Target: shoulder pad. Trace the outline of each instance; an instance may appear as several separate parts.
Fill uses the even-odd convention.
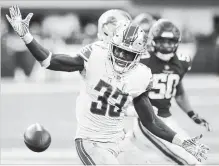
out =
[[[103,49],[108,49],[108,48],[107,44],[102,41],[97,41],[93,43],[93,46],[95,46],[99,47]]]
[[[147,52],[141,56],[140,62],[145,65],[147,65],[149,62],[151,55]]]
[[[144,87],[144,91],[145,91],[151,88],[153,79],[152,78],[152,73],[150,68],[145,65],[141,64],[139,64],[139,68],[140,68],[138,72],[140,74],[140,78],[142,79],[141,83],[142,82]]]
[[[79,52],[76,54],[78,55],[84,59],[85,61],[89,61],[88,60],[92,52],[93,48],[92,49],[92,44],[88,44],[90,45],[87,45],[81,48]]]
[[[190,62],[191,61],[191,57],[189,55],[180,53],[178,53],[176,54],[179,60],[181,61]]]
[[[148,53],[150,52],[145,52],[141,57],[141,59],[148,59],[152,56]]]
[[[151,69],[144,65],[140,63],[131,71],[130,70],[128,82],[127,91],[132,97],[133,98],[134,98],[140,95],[145,92],[149,89],[151,88],[151,82],[152,76]]]
[[[186,69],[186,70],[190,70],[191,68],[192,60],[190,56],[186,54],[179,53],[175,54],[177,55],[179,61],[181,61],[184,65]]]

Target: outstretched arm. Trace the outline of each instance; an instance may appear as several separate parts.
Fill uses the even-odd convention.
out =
[[[144,93],[142,94],[133,100],[134,106],[137,113],[143,125],[151,132],[155,135],[169,142],[172,142],[174,137],[177,134],[172,130],[159,119],[155,114],[152,106],[147,95],[147,93]]]
[[[53,54],[48,50],[43,47],[34,39],[32,39],[30,43],[26,44],[29,50],[36,59],[37,60],[41,63],[42,66],[48,69],[58,71],[65,71],[70,72],[75,71],[79,71],[83,70],[84,66],[84,60],[78,55],[77,55],[74,57],[68,56],[70,55],[60,54]]]
[[[208,152],[209,148],[206,146],[198,142],[202,135],[199,136],[194,138],[185,140],[183,139],[160,120],[155,114],[151,104],[147,95],[147,93],[144,93],[139,96],[133,100],[134,106],[139,117],[144,127],[146,127],[150,132],[159,137],[167,141],[177,145],[183,148],[197,158],[197,160],[201,162],[202,158],[206,160],[208,158],[204,155]]]
[[[33,13],[29,13],[27,17],[23,20],[22,18],[19,7],[16,5],[9,8],[10,16],[6,15],[6,17],[16,33],[21,37],[30,51],[37,61],[39,61],[43,67],[53,70],[60,71],[76,71],[83,70],[84,63],[83,59],[79,56],[72,57],[67,55],[59,54],[53,54],[48,50],[47,49],[42,47],[33,37],[30,33],[29,30],[29,23],[33,15]]]
[[[175,97],[176,101],[176,102],[182,110],[186,113],[190,112],[192,109],[191,105],[188,99],[188,97],[184,89],[182,82],[181,81],[177,87],[177,92]]]
[[[198,114],[194,112],[189,101],[188,97],[186,93],[183,85],[181,81],[177,87],[177,92],[175,98],[176,102],[183,111],[197,124],[201,125],[205,127],[206,127],[207,131],[211,131],[211,128],[208,122],[204,119],[200,117],[199,116]]]

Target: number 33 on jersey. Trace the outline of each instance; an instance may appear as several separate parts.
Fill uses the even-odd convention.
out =
[[[126,73],[122,76],[116,75],[111,65],[108,55],[108,50],[98,43],[94,43],[90,48],[91,52],[88,60],[88,57],[85,66],[86,71],[83,76],[84,78],[84,85],[77,100],[76,112],[76,116],[78,121],[78,128],[77,137],[83,138],[87,137],[102,141],[111,141],[120,138],[124,134],[123,129],[123,125],[124,113],[127,107],[131,104],[133,99],[146,91],[150,83],[152,75],[149,68],[142,64],[137,65],[136,67]]]
[[[113,117],[119,117],[123,107],[127,101],[128,97],[128,94],[122,93],[117,87],[114,91],[113,88],[110,84],[109,84],[102,80],[101,79],[95,88],[94,88],[97,92],[101,92],[104,88],[105,90],[102,94],[98,95],[97,101],[91,103],[91,107],[90,111],[95,114],[106,116],[107,108],[108,110],[108,116]],[[109,103],[111,104],[108,104]]]

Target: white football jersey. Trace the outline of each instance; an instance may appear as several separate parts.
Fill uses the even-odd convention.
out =
[[[132,104],[132,100],[136,97],[145,92],[149,85],[152,77],[151,70],[144,65],[140,64],[135,67],[129,71],[121,77],[115,74],[108,56],[108,49],[105,45],[100,42],[95,43],[87,46],[80,51],[79,55],[84,58],[85,62],[85,72],[83,73],[84,81],[84,85],[81,89],[80,93],[77,99],[76,106],[77,129],[76,138],[80,138],[104,142],[114,142],[120,140],[124,135],[124,127],[123,125],[124,113],[127,107]]]

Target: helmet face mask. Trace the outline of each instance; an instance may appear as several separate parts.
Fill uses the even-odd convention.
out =
[[[155,38],[154,41],[155,45],[154,43],[154,46],[157,52],[159,52],[163,54],[167,54],[175,52],[178,46],[178,40],[173,38]]]
[[[125,22],[118,27],[117,27],[116,31],[109,45],[110,49],[109,50],[109,55],[114,71],[118,73],[116,74],[121,74],[125,73],[131,69],[140,61],[140,57],[141,55],[145,50],[146,40],[145,39],[146,34],[145,33],[140,27],[129,22]]]
[[[115,64],[112,66],[116,67],[116,69],[119,73],[123,73],[130,69],[129,67],[132,66],[133,62],[137,59],[139,55],[136,53],[129,51],[123,49],[114,45],[111,45],[112,54],[111,58],[112,64]]]
[[[153,51],[158,58],[164,61],[168,61],[174,56],[179,44],[180,40],[180,32],[178,28],[171,22],[165,19],[160,19],[151,27],[148,37],[149,39],[147,44],[153,48]]]
[[[121,61],[124,65],[124,61],[125,62],[129,64],[133,61],[134,61],[134,60],[137,55],[136,53],[125,50],[116,46],[112,45],[113,48],[111,49],[113,49],[112,52],[114,56],[117,60],[117,61]]]

